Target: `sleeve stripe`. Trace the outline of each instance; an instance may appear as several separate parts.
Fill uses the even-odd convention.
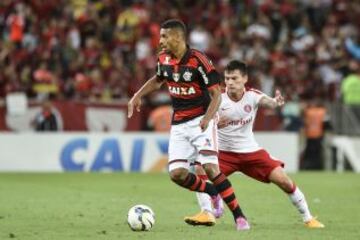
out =
[[[210,64],[208,59],[202,54],[200,52],[194,51],[194,54],[200,61],[204,66],[207,72],[211,71],[213,68]]]
[[[195,52],[195,56],[197,56],[206,69],[208,73],[212,68],[210,64],[208,61],[208,60],[205,56],[198,52]]]
[[[252,91],[258,94],[262,94],[264,93],[259,90],[252,88],[250,88],[249,91]]]

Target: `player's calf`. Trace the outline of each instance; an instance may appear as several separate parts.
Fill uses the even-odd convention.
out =
[[[192,191],[200,192],[204,192],[208,194],[212,197],[217,195],[218,194],[215,188],[212,184],[201,179],[201,178],[194,174],[189,172],[185,169],[175,169],[170,172],[170,176],[173,182],[184,188],[188,189]]]
[[[289,194],[293,193],[294,192],[296,187],[292,180],[291,180],[283,170],[282,167],[279,166],[272,170],[269,176],[270,183],[271,182],[275,184],[285,192]]]
[[[240,217],[246,218],[241,209],[239,205],[232,187],[230,182],[225,175],[221,173],[218,167],[218,165],[212,164],[204,164],[203,166],[210,180],[212,181],[215,188],[229,208],[232,211],[234,218],[235,221]],[[213,175],[217,174],[215,177]]]

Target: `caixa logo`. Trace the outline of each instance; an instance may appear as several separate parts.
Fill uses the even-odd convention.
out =
[[[94,154],[90,154],[89,142],[90,140],[86,138],[78,138],[72,140],[65,145],[61,151],[60,158],[62,168],[66,171],[101,171],[105,170],[109,171],[124,171],[124,164],[123,152],[121,148],[119,139],[115,138],[108,138],[103,140]],[[132,146],[130,160],[130,171],[140,171],[144,157],[144,155],[146,144],[146,139],[134,139]],[[167,154],[168,148],[168,139],[154,139],[155,144],[158,149],[159,153],[163,155]],[[80,157],[75,155],[79,152],[83,152],[88,153]]]

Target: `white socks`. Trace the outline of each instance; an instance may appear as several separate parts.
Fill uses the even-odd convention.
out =
[[[295,190],[292,194],[288,194],[290,199],[292,203],[298,210],[301,215],[304,222],[307,222],[311,220],[312,218],[312,216],[310,212],[304,195],[298,187],[297,186]]]
[[[198,203],[201,209],[201,211],[207,211],[213,213],[213,210],[212,203],[211,199],[209,195],[205,193],[196,192],[196,196],[197,196]],[[224,208],[223,204],[224,204],[223,200],[220,201],[220,205],[223,209]]]
[[[212,205],[210,197],[207,193],[204,193],[196,192],[196,196],[197,196],[198,203],[202,211],[207,211],[211,213],[213,212]]]
[[[292,203],[298,210],[301,215],[304,222],[308,222],[309,221],[313,218],[310,212],[304,195],[298,187],[297,186],[295,190],[292,194],[288,194],[289,197]],[[196,192],[198,203],[202,211],[214,212],[213,211],[211,200],[209,195],[205,193],[202,193]]]

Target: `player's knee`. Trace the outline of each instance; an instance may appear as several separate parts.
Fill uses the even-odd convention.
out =
[[[196,167],[195,165],[195,171],[196,175],[206,175],[206,173],[202,166],[201,165],[197,165]]]
[[[204,169],[209,179],[211,180],[213,179],[220,174],[220,171],[218,165],[209,163],[203,165],[203,169]]]
[[[172,181],[173,181],[177,183],[183,183],[181,182],[185,181],[186,175],[187,177],[188,171],[186,169],[182,168],[179,168],[172,170],[169,174]]]

